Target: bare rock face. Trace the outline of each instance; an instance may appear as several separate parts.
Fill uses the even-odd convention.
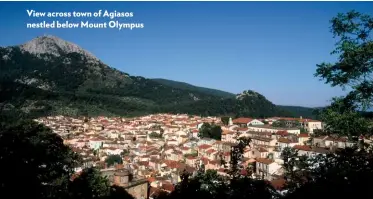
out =
[[[45,36],[37,37],[26,43],[21,45],[20,46],[21,49],[37,56],[43,54],[51,54],[58,57],[62,53],[78,53],[83,55],[88,59],[93,61],[99,61],[100,60],[91,53],[87,51],[75,44],[64,40],[57,37],[55,36],[47,35]]]
[[[236,95],[236,99],[241,100],[245,98],[246,97],[258,97],[260,94],[254,91],[250,90],[246,90],[241,93]]]

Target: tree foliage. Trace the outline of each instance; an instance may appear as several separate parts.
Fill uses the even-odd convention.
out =
[[[356,107],[348,103],[348,99],[342,98],[334,98],[332,104],[328,108],[324,109],[320,112],[320,117],[325,123],[325,128],[322,130],[328,134],[335,134],[341,136],[346,136],[351,139],[356,138],[361,135],[367,134],[371,131],[371,127],[369,124],[369,120],[361,116],[361,114],[355,109]]]
[[[74,179],[69,188],[69,190],[71,198],[82,199],[98,198],[102,198],[109,195],[110,193],[110,187],[109,182],[105,177],[101,176],[100,172],[96,169],[92,168],[88,168],[88,169],[83,170],[81,174],[75,179]]]
[[[106,163],[108,167],[112,166],[116,164],[122,164],[123,162],[122,157],[119,155],[110,155],[105,159],[105,163]]]
[[[372,131],[368,129],[367,121],[359,114],[358,110],[366,110],[373,105],[373,61],[373,43],[372,39],[373,19],[371,16],[362,14],[355,11],[351,11],[344,14],[340,13],[331,20],[331,31],[337,40],[336,47],[332,54],[337,55],[339,59],[334,63],[322,63],[317,65],[315,76],[319,77],[332,86],[340,86],[343,88],[348,88],[350,91],[346,96],[332,99],[332,105],[328,107],[320,112],[321,118],[326,124],[326,130],[332,133],[352,137]]]
[[[323,154],[310,157],[298,157],[292,154],[287,163],[289,166],[286,173],[289,192],[286,198],[313,198],[322,193],[326,196],[326,195],[338,198],[342,198],[361,197],[369,193],[369,189],[367,183],[373,176],[373,158],[372,154],[365,151],[357,150],[357,148],[348,148],[335,153]]]
[[[338,40],[335,50],[331,53],[339,56],[338,61],[334,63],[322,63],[317,66],[316,76],[324,79],[326,83],[336,86],[349,87],[351,90],[348,95],[356,104],[365,109],[372,105],[373,99],[373,78],[372,74],[373,70],[373,43],[372,38],[373,20],[372,16],[366,15],[355,11],[351,11],[345,14],[341,13],[339,14],[331,20],[331,31]]]
[[[366,119],[361,116],[359,110],[364,110],[372,106],[373,86],[372,72],[373,68],[373,44],[371,36],[371,32],[373,28],[373,17],[353,11],[343,14],[339,14],[331,20],[332,25],[331,31],[338,40],[336,44],[336,49],[331,53],[339,55],[338,61],[334,63],[324,63],[317,65],[317,70],[315,75],[325,80],[325,82],[334,86],[349,87],[350,91],[346,96],[334,98],[330,106],[320,111],[320,116],[325,123],[325,130],[316,132],[317,134],[324,135],[336,134],[340,136],[346,136],[350,138],[355,138],[360,135],[370,133],[372,127]],[[368,182],[373,176],[373,162],[371,146],[357,143],[355,147],[338,150],[334,153],[321,154],[310,156],[299,156],[296,150],[287,149],[283,152],[285,172],[289,192],[285,198],[311,198],[320,197],[321,193],[324,197],[341,198],[364,198],[370,195]]]
[[[200,129],[198,135],[201,138],[210,138],[218,140],[222,140],[221,139],[222,130],[220,126],[213,124],[207,123],[203,123],[203,124]]]
[[[161,133],[151,132],[149,135],[150,138],[162,138],[163,134]]]
[[[231,167],[228,173],[230,174],[233,179],[239,178],[241,176],[241,172],[244,166],[242,161],[245,148],[250,144],[251,140],[250,138],[243,137],[239,137],[238,132],[236,136],[237,141],[237,145],[233,147],[232,146],[231,154],[230,167]]]
[[[68,146],[64,145],[63,141],[60,136],[54,133],[48,128],[42,125],[29,120],[15,120],[13,116],[9,117],[0,113],[0,167],[3,172],[0,178],[0,192],[1,198],[17,198],[22,197],[39,198],[41,199],[46,198],[50,199],[55,198],[66,199],[83,198],[87,199],[94,198],[113,198],[134,199],[125,190],[111,187],[107,179],[103,178],[98,170],[92,169],[84,169],[80,176],[72,181],[70,180],[75,172],[75,169],[81,166],[82,160],[80,156],[72,151]]]
[[[0,123],[0,166],[3,173],[0,179],[0,192],[5,195],[10,194],[13,198],[26,192],[29,197],[36,198],[59,198],[64,197],[66,188],[67,188],[70,176],[74,171],[74,167],[78,166],[80,162],[80,158],[69,147],[65,146],[62,139],[48,128],[32,121],[16,121],[10,122],[3,117],[4,121]],[[22,187],[23,191],[18,191],[19,187]]]
[[[221,117],[221,121],[224,125],[228,125],[229,123],[230,117],[224,116],[225,117]]]

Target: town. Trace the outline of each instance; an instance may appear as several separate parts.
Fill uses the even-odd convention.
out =
[[[136,198],[150,198],[161,191],[172,192],[176,183],[180,182],[180,173],[186,171],[192,173],[202,166],[206,170],[214,170],[221,175],[227,175],[227,167],[221,162],[229,162],[231,158],[231,150],[237,143],[237,139],[241,137],[251,138],[250,144],[244,150],[242,163],[245,168],[249,167],[253,170],[251,178],[268,180],[280,191],[283,180],[282,176],[284,172],[282,166],[284,162],[280,154],[287,146],[297,149],[299,155],[310,155],[331,153],[336,150],[356,144],[346,138],[326,136],[318,137],[312,136],[317,131],[323,129],[323,122],[315,120],[302,118],[287,118],[275,117],[263,119],[245,118],[236,118],[202,117],[183,114],[176,115],[168,114],[155,114],[136,118],[104,117],[86,118],[88,117],[74,118],[62,116],[52,116],[36,119],[36,121],[49,127],[63,138],[65,144],[70,146],[76,152],[83,157],[84,163],[81,168],[76,168],[77,175],[85,168],[92,166],[101,169],[102,175],[107,176],[111,183],[123,187]],[[220,140],[202,136],[201,131],[205,126],[216,127],[221,132]],[[149,184],[151,188],[148,193]]]

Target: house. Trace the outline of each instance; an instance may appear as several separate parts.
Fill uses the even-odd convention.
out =
[[[325,146],[328,147],[344,148],[348,147],[352,147],[356,144],[354,142],[350,141],[345,137],[332,137],[328,136],[325,140]]]
[[[183,155],[192,153],[192,149],[189,147],[187,147],[183,146],[185,147],[180,147],[180,149]]]
[[[205,157],[206,157],[211,160],[216,160],[218,156],[218,151],[212,148],[211,148],[205,152]]]
[[[205,156],[206,155],[206,151],[210,149],[211,148],[213,147],[210,145],[204,144],[199,146],[198,147],[198,155],[201,156]]]
[[[256,119],[248,118],[237,118],[237,119],[232,120],[233,124],[238,125],[241,127],[245,127],[243,128],[250,126],[260,125],[264,125],[264,123]]]
[[[222,144],[222,148],[221,148],[222,150],[220,151],[225,152],[231,152],[234,147],[237,146],[237,143],[225,142],[220,143]]]
[[[123,149],[119,149],[112,147],[108,147],[106,148],[102,148],[102,152],[103,151],[108,155],[120,155],[123,151]]]
[[[178,151],[175,151],[171,153],[167,155],[167,156],[169,160],[178,161],[182,159],[183,158],[183,154],[182,153]]]
[[[320,121],[308,119],[306,119],[301,122],[303,122],[303,126],[306,130],[308,132],[312,134],[315,131],[313,130],[319,129],[323,129],[322,126],[322,122]]]
[[[89,140],[89,147],[92,149],[96,150],[103,146],[103,144],[104,140],[96,138],[93,138]]]
[[[174,133],[176,134],[174,135],[181,136],[186,136],[189,134],[187,132],[183,131],[178,131]]]
[[[188,139],[189,138],[185,135],[180,135],[177,139],[178,144],[180,144],[185,143]]]
[[[298,144],[301,145],[305,145],[310,139],[310,135],[307,133],[300,133],[302,134],[298,134]]]
[[[330,151],[324,148],[316,147],[313,146],[313,147],[305,145],[295,145],[293,148],[297,150],[298,150],[298,155],[301,156],[305,155],[306,156],[311,157],[320,154],[325,154],[330,153]]]
[[[248,128],[237,128],[236,131],[241,134],[248,132]]]
[[[199,130],[198,129],[194,129],[190,132],[192,133],[192,137],[197,138],[198,138]]]
[[[257,145],[271,146],[275,146],[276,144],[276,139],[263,137],[256,136],[258,137],[253,137],[251,138],[252,142],[252,143],[254,146]]]
[[[211,138],[203,138],[199,140],[197,144],[198,146],[203,145],[211,145],[216,142],[216,140]]]
[[[279,138],[277,142],[277,146],[279,150],[280,151],[281,151],[287,147],[292,147],[298,144],[298,143],[297,139],[296,141],[288,138]]]
[[[244,157],[251,158],[267,158],[269,154],[269,151],[266,149],[262,147],[256,147],[258,148],[253,148],[244,153]]]
[[[257,158],[256,161],[256,175],[260,178],[267,180],[271,180],[274,179],[274,176],[280,175],[283,173],[282,168],[282,166],[274,161],[274,160],[266,158]]]
[[[149,162],[149,167],[150,167],[155,170],[160,170],[161,168],[161,161],[162,160],[158,159],[153,158],[155,159],[150,159]]]
[[[317,129],[323,129],[323,126],[321,121],[309,119],[303,118],[302,117],[298,118],[286,118],[279,117],[275,118],[269,118],[266,120],[270,122],[270,125],[272,122],[280,120],[285,121],[285,124],[289,126],[295,125],[293,124],[295,123],[299,123],[301,127],[303,127],[307,132],[311,134]]]
[[[232,131],[223,131],[222,134],[221,141],[226,142],[236,142],[236,133]]]
[[[170,139],[168,140],[167,141],[167,145],[175,145],[175,146],[179,144],[178,142],[179,141],[174,139]]]
[[[285,128],[273,127],[268,125],[265,125],[261,126],[249,126],[248,129],[250,131],[260,132],[264,132],[277,133],[279,131],[286,131],[291,134],[296,134],[296,135],[300,133],[300,129],[298,128]]]
[[[313,138],[313,145],[319,147],[330,147],[341,148],[352,147],[357,143],[348,140],[347,138],[343,137],[322,136],[321,136],[319,137],[317,137]]]
[[[255,119],[253,119],[252,121],[248,123],[248,126],[265,125],[264,124],[262,121]]]
[[[314,143],[311,143],[315,146],[322,147],[326,147],[325,144],[325,140],[329,137],[327,136],[321,136],[317,137],[314,137],[312,141]]]
[[[183,144],[184,147],[192,148],[192,149],[197,146],[197,142],[195,141],[189,141]]]
[[[190,155],[191,156],[187,156],[185,159],[185,163],[190,166],[195,167],[196,166],[197,158],[197,157]]]

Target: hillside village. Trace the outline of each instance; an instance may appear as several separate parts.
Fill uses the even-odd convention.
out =
[[[299,155],[325,154],[355,144],[345,138],[335,138],[327,136],[319,137],[312,136],[314,132],[323,128],[323,122],[304,118],[287,118],[275,117],[263,119],[245,118],[229,119],[228,124],[223,124],[222,119],[217,117],[204,117],[185,115],[158,114],[134,118],[110,118],[106,117],[86,118],[73,118],[61,116],[53,116],[36,119],[37,122],[45,124],[64,139],[64,143],[70,146],[83,157],[84,163],[81,168],[76,168],[77,176],[84,167],[94,166],[101,169],[102,174],[108,177],[111,183],[125,187],[127,191],[136,198],[150,198],[161,191],[172,192],[175,184],[180,181],[180,172],[187,171],[193,174],[199,168],[203,166],[205,170],[215,170],[221,175],[227,175],[227,167],[221,162],[230,162],[232,148],[237,144],[237,138],[244,136],[251,138],[251,143],[245,148],[242,163],[245,168],[250,167],[253,171],[252,178],[258,178],[271,181],[277,189],[281,189],[283,171],[281,153],[284,148],[291,147],[298,149]],[[220,126],[222,131],[220,140],[199,137],[199,132],[204,123],[214,124]],[[118,164],[108,165],[106,161],[109,156],[120,156],[122,160]],[[285,126],[277,127],[280,122]],[[246,175],[244,169],[241,174]],[[148,184],[151,188],[148,192]]]

